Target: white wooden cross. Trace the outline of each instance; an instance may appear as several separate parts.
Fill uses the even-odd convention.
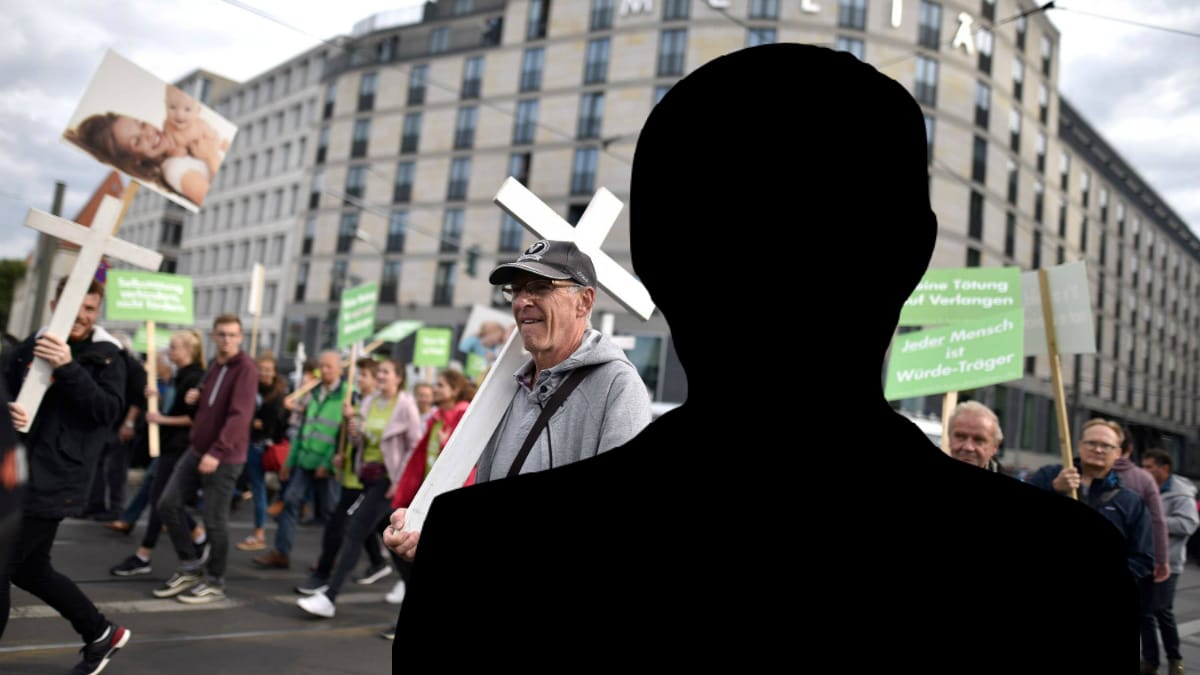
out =
[[[648,321],[655,305],[642,283],[599,248],[624,206],[608,189],[601,188],[592,199],[576,227],[570,225],[515,178],[508,177],[495,196],[493,201],[539,238],[574,242],[580,250],[591,258],[599,286],[628,310]],[[462,486],[477,462],[482,450],[499,424],[518,386],[512,376],[525,360],[518,333],[514,330],[492,366],[451,438],[415,496],[406,514],[404,528],[408,531],[420,530],[432,501],[437,495]]]
[[[59,239],[78,244],[80,248],[76,261],[60,296],[46,331],[66,340],[75,321],[100,261],[105,255],[122,260],[146,269],[158,269],[162,259],[162,254],[115,238],[115,231],[121,219],[123,204],[120,199],[105,195],[90,228],[52,215],[36,209],[31,209],[24,225]],[[18,394],[17,401],[27,413],[28,423],[18,431],[27,432],[31,426],[46,391],[51,383],[52,366],[45,359],[35,358]]]

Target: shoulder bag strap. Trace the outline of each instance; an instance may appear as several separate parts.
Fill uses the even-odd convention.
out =
[[[549,420],[573,390],[599,363],[574,369],[566,378],[550,398],[527,436],[508,472],[507,477],[511,477],[518,474],[526,459],[535,441],[547,424]]]

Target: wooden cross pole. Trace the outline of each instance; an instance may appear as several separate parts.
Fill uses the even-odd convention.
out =
[[[252,359],[257,359],[257,348],[262,301],[265,267],[260,263],[255,263],[253,267],[248,306],[248,310],[253,317],[251,341],[249,353]]]
[[[373,341],[360,350],[358,357],[353,357],[349,360],[343,360],[340,368],[344,371],[357,361],[357,359],[370,354],[385,343],[382,341]],[[320,384],[319,379],[300,386],[285,398],[285,402],[289,403],[293,403]],[[352,378],[354,373],[349,374]]]
[[[80,248],[76,261],[56,305],[46,332],[67,339],[97,268],[105,255],[125,261],[145,269],[158,269],[162,259],[162,254],[114,238],[123,210],[122,200],[106,195],[103,199],[91,226],[86,227],[36,209],[31,209],[24,225],[56,238],[78,244]],[[34,359],[16,400],[27,413],[29,422],[18,431],[27,432],[32,424],[45,393],[51,383],[52,367],[43,359]]]
[[[1041,267],[1038,271],[1038,278],[1045,329],[1048,358],[1050,362],[1062,462],[1063,469],[1072,466],[1073,454],[1061,367],[1049,279],[1047,270]],[[1071,499],[1079,499],[1076,491],[1073,487],[1070,492]]]
[[[648,292],[636,278],[599,248],[624,206],[608,189],[601,188],[592,199],[576,227],[572,226],[513,177],[508,177],[495,195],[494,202],[540,239],[572,241],[591,258],[597,277],[596,284],[631,312],[647,321],[655,307]],[[408,508],[404,526],[407,531],[420,530],[432,501],[437,495],[462,486],[518,389],[512,375],[525,360],[518,338],[520,331],[514,330],[487,374],[462,419]]]

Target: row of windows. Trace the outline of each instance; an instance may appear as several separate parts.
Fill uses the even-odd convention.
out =
[[[315,101],[311,99],[302,104],[298,103],[285,110],[279,110],[253,121],[240,125],[229,150],[231,154],[243,147],[249,147],[267,142],[268,138],[278,138],[289,130],[293,131],[300,130],[302,126],[312,124],[315,117]]]
[[[287,67],[277,75],[271,75],[261,82],[249,86],[222,100],[217,107],[218,112],[229,119],[246,113],[262,105],[266,105],[289,94],[294,90],[302,89],[310,84],[309,79],[310,74],[319,78],[324,65],[325,56],[323,52],[310,59],[302,61],[294,67]]]
[[[196,289],[194,300],[197,314],[204,316],[225,313],[242,314],[246,308],[243,304],[243,298],[248,297],[246,288],[242,286]],[[268,315],[275,313],[278,294],[278,283],[270,282],[263,285],[262,313]]]
[[[300,186],[294,183],[286,189],[281,187],[269,192],[260,192],[255,195],[243,197],[239,200],[231,199],[221,203],[210,203],[196,215],[192,217],[197,227],[197,234],[227,230],[231,230],[236,226],[252,225],[281,219],[286,216],[293,216],[297,212]]]
[[[205,247],[202,246],[182,254],[180,266],[181,273],[196,274],[231,271],[237,272],[249,270],[254,263],[275,266],[282,265],[284,257],[285,235],[279,234],[271,237],[269,248],[267,236]]]
[[[457,260],[438,261],[435,275],[433,295],[431,302],[432,306],[452,306],[457,276]],[[398,301],[402,262],[397,260],[383,260],[379,288],[379,303],[384,304],[394,304]],[[338,258],[332,262],[327,298],[331,303],[340,300],[343,290],[350,284],[349,269],[349,261],[344,258]],[[309,287],[310,262],[301,262],[298,268],[293,297],[293,302],[304,302],[309,299]]]

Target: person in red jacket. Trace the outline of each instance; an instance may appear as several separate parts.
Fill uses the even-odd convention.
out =
[[[197,406],[191,431],[189,450],[178,460],[157,507],[180,559],[180,566],[168,581],[153,592],[157,598],[177,597],[186,604],[203,604],[223,599],[225,595],[223,582],[229,545],[228,518],[235,484],[246,462],[252,420],[255,412],[258,377],[255,362],[240,348],[244,333],[237,315],[223,314],[215,319],[212,337],[216,346],[216,356],[200,387],[186,392],[185,403]],[[198,485],[204,489],[204,519],[209,543],[198,556],[184,515],[184,505],[188,495],[194,494]]]

